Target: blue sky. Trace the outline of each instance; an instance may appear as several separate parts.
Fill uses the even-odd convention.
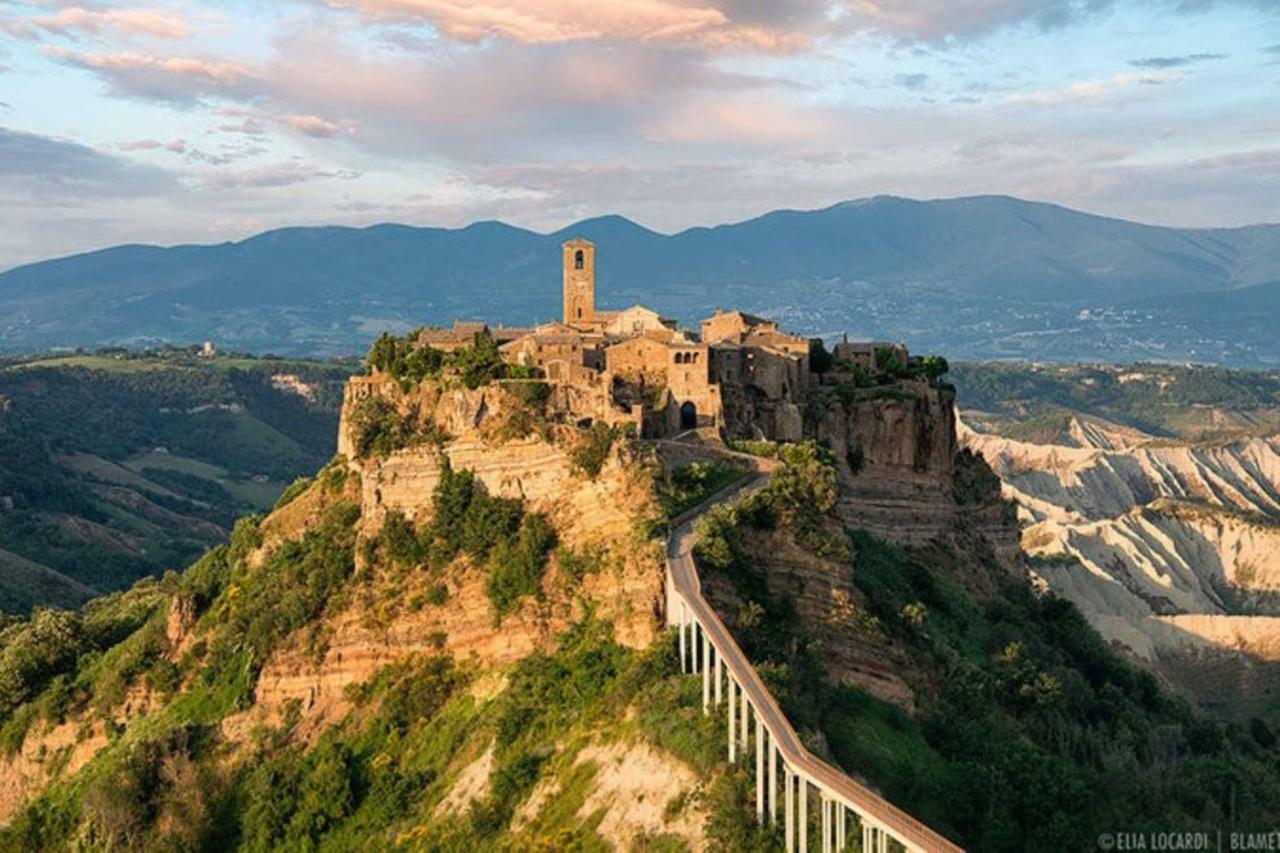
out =
[[[589,216],[617,212],[663,232],[749,217],[779,207],[819,207],[844,199],[880,194],[935,197],[1001,192],[1164,225],[1231,225],[1280,220],[1280,0],[301,0],[197,2],[126,0],[9,0],[0,6],[0,267],[123,242],[219,242],[282,225],[395,221],[449,227],[491,217],[546,231]]]

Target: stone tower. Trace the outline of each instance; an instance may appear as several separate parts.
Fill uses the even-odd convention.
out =
[[[575,238],[563,243],[563,291],[564,323],[572,325],[592,322],[595,314],[594,244],[582,238]]]

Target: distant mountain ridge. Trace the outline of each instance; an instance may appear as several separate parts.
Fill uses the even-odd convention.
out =
[[[613,308],[640,301],[690,322],[720,304],[777,316],[802,332],[906,339],[908,343],[970,357],[1121,358],[1163,357],[1258,365],[1280,363],[1280,348],[1266,329],[1247,326],[1259,306],[1280,302],[1280,226],[1264,225],[1230,229],[1180,229],[1143,225],[996,195],[922,202],[882,196],[811,211],[779,210],[742,222],[661,235],[619,216],[596,217],[546,235],[489,220],[454,230],[403,226],[285,228],[233,243],[165,248],[130,245],[22,266],[0,275],[0,347],[3,351],[212,339],[228,347],[295,354],[331,354],[361,351],[378,331],[463,317],[526,322],[554,317],[559,303],[559,243],[573,234],[600,244],[600,299]],[[1203,320],[1218,338],[1185,325]]]

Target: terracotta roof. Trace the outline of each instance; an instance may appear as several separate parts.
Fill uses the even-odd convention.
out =
[[[714,315],[703,322],[713,320],[719,317],[737,315],[745,325],[751,326],[760,325],[776,325],[775,321],[770,320],[753,315],[737,310],[725,312],[718,309]]]

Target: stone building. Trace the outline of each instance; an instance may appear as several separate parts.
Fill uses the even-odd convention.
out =
[[[759,433],[762,424],[767,437],[794,438],[800,422],[797,400],[809,381],[809,340],[782,332],[776,322],[739,311],[719,311],[699,324],[700,332],[679,330],[676,321],[640,304],[620,310],[600,310],[596,303],[596,248],[590,241],[575,237],[562,245],[562,319],[527,329],[510,329],[456,321],[452,328],[423,330],[417,342],[450,352],[472,344],[477,333],[486,331],[496,338],[502,357],[512,363],[538,368],[553,387],[553,397],[575,422],[601,421],[635,424],[646,437],[658,437],[693,428],[715,428],[735,435]]]
[[[608,346],[605,351],[606,369],[615,379],[636,387],[652,408],[665,412],[663,420],[670,430],[720,425],[721,401],[719,389],[712,377],[710,350],[707,345],[682,333],[664,329],[649,331]]]
[[[858,341],[850,342],[847,338],[836,344],[833,353],[835,359],[846,362],[854,367],[873,373],[883,368],[879,361],[881,351],[897,359],[903,367],[909,363],[908,349],[904,344],[896,343],[868,341]]]
[[[733,311],[725,312],[721,309],[716,309],[713,316],[700,322],[701,339],[709,344],[725,341],[738,341],[749,332],[756,330],[763,332],[777,332],[778,328],[776,323],[741,311]]]
[[[618,338],[624,338],[648,332],[659,332],[665,329],[675,331],[678,321],[663,316],[653,310],[637,304],[618,312],[604,325],[603,330],[606,335]]]
[[[514,327],[507,327],[500,324],[492,327],[483,322],[468,322],[455,320],[451,328],[426,327],[418,334],[417,343],[419,347],[429,347],[446,352],[452,352],[472,345],[477,334],[487,332],[493,337],[496,343],[501,344],[511,341],[529,334],[532,330],[528,328]]]
[[[551,322],[537,327],[529,333],[499,346],[499,351],[508,362],[539,368],[549,380],[554,382],[569,381],[583,369],[599,372],[605,368],[604,347],[604,335],[582,331],[560,322]]]

